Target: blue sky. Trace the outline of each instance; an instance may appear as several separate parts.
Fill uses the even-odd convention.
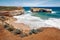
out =
[[[0,0],[0,6],[20,6],[27,7],[25,6],[36,7],[51,7],[55,6],[56,7],[60,7],[60,0]]]

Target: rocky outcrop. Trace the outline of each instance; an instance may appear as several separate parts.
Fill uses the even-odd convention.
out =
[[[14,10],[9,12],[12,16],[19,15],[25,14],[24,13],[24,9],[20,10]]]
[[[51,13],[52,11],[52,9],[43,9],[42,12],[46,12]]]
[[[31,12],[46,12],[51,13],[52,11],[52,9],[48,9],[42,8],[31,8]]]
[[[39,12],[40,10],[40,8],[31,8],[31,11],[34,12]]]
[[[9,9],[11,10],[7,11],[9,10],[4,10],[0,11],[0,16],[12,16],[24,14],[24,9],[22,8],[18,8],[14,10]]]

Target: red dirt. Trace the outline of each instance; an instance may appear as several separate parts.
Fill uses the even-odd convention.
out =
[[[14,35],[8,31],[3,28],[4,27],[0,25],[0,40],[23,40],[21,38]]]
[[[52,28],[45,28],[44,31],[41,32],[37,34],[30,35],[26,37],[22,38],[12,34],[12,33],[4,29],[3,26],[0,25],[0,40],[60,40],[60,29]]]
[[[22,40],[60,40],[60,30],[55,28],[45,28],[44,31],[39,33],[35,35],[35,34],[25,38]]]

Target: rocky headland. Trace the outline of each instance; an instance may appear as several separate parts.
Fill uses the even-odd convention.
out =
[[[1,7],[0,5],[0,16],[12,16],[24,14],[24,10],[23,7]]]

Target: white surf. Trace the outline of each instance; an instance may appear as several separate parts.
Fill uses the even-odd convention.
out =
[[[27,25],[32,29],[34,28],[35,29],[42,27],[55,27],[60,29],[60,19],[50,18],[46,20],[44,20],[39,17],[31,16],[31,14],[23,14],[25,15],[15,16],[13,17],[17,19],[18,20],[14,22],[17,23],[23,23]]]

